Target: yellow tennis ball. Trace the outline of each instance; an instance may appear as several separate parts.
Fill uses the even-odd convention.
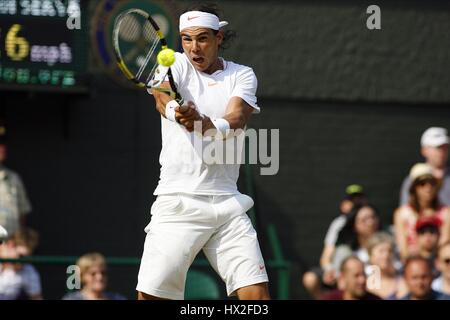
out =
[[[160,65],[164,66],[169,67],[175,62],[175,52],[171,49],[167,48],[160,51],[157,56],[157,61]]]

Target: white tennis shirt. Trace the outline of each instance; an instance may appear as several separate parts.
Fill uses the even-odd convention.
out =
[[[205,154],[217,154],[211,151],[216,141],[208,137],[202,137],[197,133],[189,133],[184,127],[161,116],[162,138],[162,148],[159,159],[161,166],[159,182],[154,194],[182,193],[204,195],[222,195],[239,193],[236,185],[239,175],[239,162],[226,160],[214,162],[205,158]],[[201,113],[211,118],[222,118],[225,114],[230,98],[235,97],[240,97],[255,109],[254,113],[259,113],[256,96],[257,84],[257,78],[251,68],[228,61],[222,60],[224,64],[224,70],[219,70],[210,75],[196,70],[184,53],[176,53],[176,61],[171,67],[173,77],[179,92],[186,102],[191,100]],[[229,137],[226,142],[227,148],[225,153],[230,154],[233,148],[237,155],[240,152],[236,137]],[[159,66],[159,74],[164,75],[164,68]]]

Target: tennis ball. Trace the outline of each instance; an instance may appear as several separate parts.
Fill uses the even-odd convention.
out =
[[[170,67],[175,61],[175,52],[171,49],[167,48],[160,51],[157,56],[157,62],[161,65],[166,67]]]

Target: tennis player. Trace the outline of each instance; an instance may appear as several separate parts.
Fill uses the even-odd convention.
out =
[[[194,147],[193,138],[199,135],[204,147],[212,141],[201,135],[212,131],[231,139],[236,139],[236,135],[229,135],[229,129],[244,129],[251,115],[260,111],[256,100],[257,79],[251,68],[225,60],[219,56],[220,48],[224,46],[231,32],[221,29],[229,23],[219,20],[216,7],[201,5],[192,8],[180,16],[179,29],[184,53],[176,53],[176,61],[171,67],[173,77],[179,92],[186,102],[182,108],[168,94],[152,89],[157,109],[161,115],[162,133],[162,150],[160,156],[161,169],[159,182],[154,194],[158,196],[151,209],[152,218],[145,230],[147,234],[139,272],[137,290],[139,299],[183,299],[187,271],[201,249],[212,266],[226,284],[228,295],[248,300],[269,299],[268,278],[256,233],[246,212],[253,206],[253,199],[239,192],[236,185],[239,173],[239,164],[205,163]],[[195,120],[202,130],[193,132]]]

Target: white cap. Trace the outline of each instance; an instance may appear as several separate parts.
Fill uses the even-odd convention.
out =
[[[417,163],[411,168],[409,176],[412,182],[413,182],[417,179],[424,176],[433,176],[433,171],[431,166],[426,163]]]
[[[180,32],[185,29],[191,27],[202,27],[209,28],[214,30],[218,30],[224,26],[228,25],[228,21],[219,21],[219,18],[215,15],[210,13],[199,11],[188,11],[180,16],[179,27]]]
[[[445,144],[449,144],[449,139],[446,128],[436,127],[429,127],[423,134],[421,138],[421,146],[438,147]]]

